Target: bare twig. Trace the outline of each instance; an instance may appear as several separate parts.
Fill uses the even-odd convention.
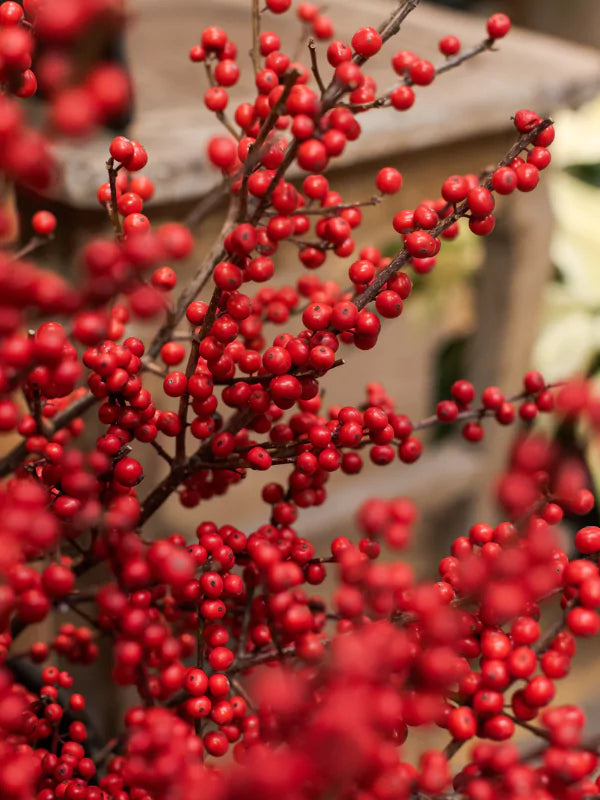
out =
[[[236,651],[236,658],[241,659],[244,655],[248,632],[250,623],[252,603],[254,594],[254,587],[250,587],[248,591],[244,611],[241,629]]]
[[[252,61],[254,73],[256,75],[260,69],[260,0],[252,0],[251,14],[252,18]]]
[[[49,241],[51,237],[45,237],[33,236],[28,243],[24,245],[21,249],[13,253],[9,262],[17,261],[38,249]]]
[[[316,45],[314,39],[311,38],[308,43],[308,47],[311,60],[311,69],[322,95],[325,92],[326,88],[321,77],[318,66]]]
[[[182,223],[188,227],[193,227],[197,225],[218,208],[222,201],[229,191],[229,185],[227,181],[222,181],[207,192],[204,196],[199,199],[197,203],[186,216]]]
[[[122,225],[117,203],[117,193],[116,180],[118,172],[114,165],[114,159],[111,157],[107,160],[106,165],[108,172],[109,183],[111,194],[110,204],[108,209],[111,222],[115,231],[115,233],[119,238],[122,234]]]
[[[173,462],[173,459],[164,449],[159,443],[154,440],[151,443],[152,446],[161,457],[171,466]]]
[[[193,277],[188,283],[179,297],[174,310],[168,315],[166,320],[155,336],[149,347],[144,360],[154,360],[158,355],[162,347],[170,338],[171,333],[175,327],[184,318],[187,307],[194,299],[202,289],[210,278],[216,264],[224,258],[225,254],[223,243],[226,237],[235,225],[238,209],[238,199],[232,195],[227,215],[220,232],[213,246]]]

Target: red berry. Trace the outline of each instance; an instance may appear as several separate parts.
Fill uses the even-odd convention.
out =
[[[382,37],[373,27],[362,27],[353,36],[351,42],[356,53],[363,58],[368,58],[376,54],[382,48]]]
[[[142,468],[139,462],[132,458],[126,457],[117,462],[114,469],[114,478],[120,483],[125,486],[135,486],[141,480],[143,473]]]
[[[455,55],[459,52],[461,45],[460,41],[457,36],[450,35],[446,35],[439,40],[438,47],[441,53],[447,57]]]
[[[436,73],[434,65],[430,62],[425,60],[416,60],[409,66],[409,74],[410,78],[414,84],[424,86],[431,84],[433,82]]]
[[[403,178],[400,172],[394,168],[390,167],[383,167],[378,173],[376,179],[376,185],[379,191],[385,194],[393,194],[399,191],[402,187]]]
[[[43,236],[48,236],[54,232],[57,223],[56,218],[50,211],[37,211],[32,218],[32,226],[36,234]]]
[[[515,126],[519,132],[524,133],[531,131],[541,121],[539,116],[535,112],[521,108],[515,115],[514,122]]]
[[[109,148],[110,155],[118,162],[125,162],[134,155],[134,145],[129,139],[124,136],[117,136],[112,141]]]
[[[279,14],[283,13],[289,9],[291,5],[291,0],[266,0],[266,6],[272,13]]]
[[[489,17],[487,21],[487,31],[490,38],[495,39],[502,38],[509,32],[511,24],[510,18],[506,15],[501,13],[497,13]]]
[[[392,106],[398,110],[407,110],[414,104],[415,98],[414,92],[410,86],[401,85],[393,89],[390,95]]]

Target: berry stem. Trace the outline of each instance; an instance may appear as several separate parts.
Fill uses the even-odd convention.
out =
[[[106,163],[108,174],[111,197],[109,210],[109,214],[111,222],[115,231],[115,234],[119,239],[122,235],[122,225],[117,203],[117,191],[116,180],[118,172],[114,165],[114,158],[110,157]]]
[[[319,71],[316,46],[314,39],[310,38],[308,44],[308,48],[311,61],[311,68],[313,75],[322,94],[325,92],[325,86]]]
[[[252,0],[251,16],[252,20],[252,61],[254,73],[256,75],[260,69],[260,0]]]

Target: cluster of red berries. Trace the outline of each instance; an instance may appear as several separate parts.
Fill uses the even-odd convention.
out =
[[[518,438],[497,492],[508,517],[498,524],[477,523],[451,544],[435,578],[421,579],[407,560],[396,558],[416,534],[419,512],[408,497],[367,499],[357,512],[356,525],[322,546],[298,526],[305,510],[324,504],[331,475],[420,459],[427,429],[454,423],[470,443],[483,438],[485,419],[530,429],[539,413],[557,410],[562,420],[600,426],[600,404],[584,381],[554,388],[532,370],[515,396],[458,379],[432,415],[417,422],[401,412],[378,381],[344,405],[325,405],[326,379],[352,349],[374,349],[383,324],[400,316],[413,289],[410,272],[429,273],[441,246],[463,228],[485,237],[494,230],[495,195],[534,189],[550,158],[553,127],[530,110],[515,113],[516,142],[493,171],[447,176],[438,196],[390,214],[400,247],[391,258],[372,245],[356,250],[355,232],[371,204],[395,204],[404,176],[391,164],[375,174],[373,198],[347,202],[323,173],[362,133],[361,113],[387,104],[404,111],[414,104],[416,89],[492,47],[511,27],[505,14],[489,17],[484,41],[467,51],[453,34],[440,39],[441,66],[404,48],[391,57],[395,87],[381,97],[367,67],[415,3],[403,3],[381,27],[362,26],[346,41],[334,39],[331,21],[316,4],[301,1],[295,9],[304,32],[324,41],[330,77],[322,77],[314,41],[310,69],[285,51],[280,36],[260,23],[291,8],[290,0],[253,3],[254,90],[229,116],[229,92],[242,74],[237,47],[220,27],[207,26],[189,56],[205,66],[210,83],[204,101],[228,132],[209,141],[208,156],[229,196],[229,215],[216,243],[178,299],[176,263],[193,253],[193,232],[175,221],[154,227],[147,207],[155,186],[141,171],[149,159],[141,143],[119,134],[109,144],[107,180],[97,191],[113,232],[87,243],[78,256],[77,285],[6,252],[0,258],[0,432],[16,434],[20,441],[0,462],[0,475],[11,476],[0,492],[0,784],[6,800],[265,800],[269,798],[387,800],[457,795],[472,800],[575,800],[598,795],[596,744],[586,735],[584,714],[573,705],[552,706],[558,683],[570,673],[577,640],[600,634],[600,528],[587,524],[574,534],[575,558],[566,543],[568,517],[588,514],[595,506],[585,466],[565,448],[535,433]],[[34,42],[42,42],[34,66],[57,128],[78,135],[120,113],[129,100],[129,82],[119,67],[101,64],[76,83],[71,61],[77,43],[96,21],[116,19],[110,0],[28,0],[0,3],[0,168],[6,177],[40,188],[53,172],[43,137],[26,127],[13,94],[31,95]],[[252,530],[196,518],[193,542],[185,531],[147,535],[145,524],[171,496],[188,510],[235,489],[248,473],[279,467],[283,474],[261,486],[267,517]],[[123,733],[98,746],[93,717],[95,703],[75,692],[72,675],[47,662],[56,656],[75,666],[96,662],[109,649],[112,682],[137,694],[124,713]],[[413,731],[434,725],[450,736],[445,749],[426,748],[413,763],[400,747]],[[32,217],[30,252],[55,233],[56,219],[43,210]],[[86,623],[61,620],[47,639],[38,631],[20,648],[21,632],[68,610]],[[509,740],[518,728],[538,736],[543,746],[528,762]],[[277,271],[292,252],[301,269],[293,285],[277,285]],[[557,628],[544,632],[544,604],[554,602],[563,612]],[[129,327],[131,320],[160,320],[151,340]],[[334,258],[348,259],[346,281],[333,280],[327,270]],[[163,460],[163,476],[150,486],[150,456]],[[471,751],[460,771],[450,760],[471,739]],[[83,584],[82,577],[97,566],[98,583]],[[303,176],[293,182],[287,171],[295,165]],[[96,426],[82,417],[94,405]]]

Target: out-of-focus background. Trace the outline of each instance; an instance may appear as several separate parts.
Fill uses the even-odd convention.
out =
[[[374,177],[380,166],[393,165],[404,173],[403,192],[366,211],[356,237],[356,252],[368,243],[391,255],[402,246],[390,223],[393,213],[438,195],[443,179],[453,173],[479,172],[501,159],[516,137],[510,116],[523,107],[557,118],[553,164],[534,193],[499,199],[497,231],[483,241],[465,233],[445,246],[432,274],[415,279],[415,289],[399,320],[387,321],[377,350],[348,354],[348,366],[336,370],[324,383],[326,403],[361,404],[366,382],[377,379],[398,402],[397,409],[417,420],[430,414],[456,377],[469,377],[479,389],[494,383],[510,394],[520,390],[522,374],[533,365],[553,380],[575,371],[593,370],[600,348],[600,267],[600,100],[600,1],[590,0],[448,0],[444,3],[424,3],[407,20],[401,33],[368,68],[383,91],[394,81],[388,60],[397,49],[408,49],[439,64],[438,40],[445,34],[457,34],[466,48],[485,38],[485,17],[496,10],[509,13],[517,26],[493,53],[486,53],[420,90],[411,111],[376,110],[360,118],[364,133],[333,166],[330,185],[348,200],[364,200],[374,193]],[[219,126],[202,104],[206,78],[201,65],[190,64],[187,54],[207,24],[221,25],[236,44],[245,77],[231,92],[230,108],[247,97],[253,74],[244,51],[250,48],[250,0],[131,0],[123,50],[136,88],[133,117],[126,131],[145,145],[151,157],[145,173],[157,183],[156,197],[146,209],[153,222],[182,218],[220,178],[207,162],[204,147]],[[417,464],[410,466],[397,462],[383,469],[367,464],[360,476],[332,476],[327,504],[301,513],[296,529],[313,540],[351,531],[353,512],[367,496],[411,496],[422,506],[422,525],[412,553],[416,568],[430,574],[451,537],[466,532],[471,521],[492,521],[497,517],[492,478],[505,463],[512,432],[487,424],[484,442],[471,446],[452,433],[431,444]],[[60,219],[57,240],[44,258],[64,266],[68,254],[90,235],[108,230],[104,211],[95,203],[96,186],[103,181],[107,144],[114,132],[103,132],[86,142],[63,142],[57,147],[63,170],[62,182],[50,198],[20,197],[22,208],[50,207]],[[268,508],[259,499],[264,476],[251,474],[228,495],[185,511],[173,496],[153,519],[154,531],[183,533],[192,540],[196,525],[204,519],[232,523],[248,533],[268,519]],[[396,4],[390,0],[328,0],[327,12],[334,22],[336,38],[348,39],[360,25],[378,24]],[[180,286],[194,270],[218,229],[222,207],[193,231],[198,241],[194,255],[178,272]],[[265,19],[264,27],[280,33],[284,43],[297,42],[300,28],[293,14]],[[293,251],[281,245],[274,284],[279,287],[298,273]],[[328,261],[319,274],[345,282],[350,260]],[[161,477],[161,464],[147,468],[141,496]],[[319,60],[327,77],[326,43],[318,43]]]

